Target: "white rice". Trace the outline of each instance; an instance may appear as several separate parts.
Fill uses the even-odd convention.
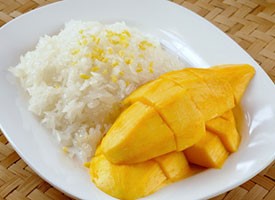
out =
[[[143,83],[156,78],[161,74],[173,69],[177,69],[185,67],[180,61],[163,50],[160,44],[157,40],[150,37],[133,28],[130,28],[123,23],[118,23],[106,25],[95,22],[71,21],[66,24],[64,29],[58,35],[50,36],[45,36],[40,39],[35,49],[22,56],[18,65],[10,68],[11,72],[20,79],[20,83],[29,95],[29,110],[35,114],[41,119],[41,123],[51,131],[58,141],[65,152],[71,157],[79,159],[83,162],[88,161],[93,155],[97,145],[120,112],[120,103],[122,99]]]

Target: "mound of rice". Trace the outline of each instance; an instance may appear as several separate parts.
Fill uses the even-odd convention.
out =
[[[18,65],[10,68],[11,72],[20,79],[20,83],[29,95],[29,110],[39,117],[43,125],[51,130],[65,152],[71,157],[80,159],[83,163],[89,160],[94,153],[97,145],[120,112],[120,104],[121,100],[139,86],[150,80],[157,78],[161,74],[176,69],[183,68],[183,64],[176,58],[168,54],[161,46],[157,40],[145,35],[134,28],[130,28],[123,23],[118,23],[106,25],[96,22],[71,21],[66,24],[64,29],[58,35],[50,36],[45,36],[40,39],[35,49],[22,56]]]

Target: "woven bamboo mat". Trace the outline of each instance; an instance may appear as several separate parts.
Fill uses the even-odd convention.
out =
[[[199,14],[214,24],[231,37],[251,55],[263,68],[266,71],[273,81],[275,81],[275,0],[174,0],[174,2],[183,6]],[[0,199],[15,200],[48,200],[52,199],[57,200],[65,200],[70,198],[63,194],[46,182],[41,179],[17,154],[0,131]],[[242,185],[228,192],[213,198],[213,200],[275,200],[275,162],[274,162],[253,178]],[[20,15],[28,11],[38,7],[56,1],[54,0],[0,0],[0,26]]]

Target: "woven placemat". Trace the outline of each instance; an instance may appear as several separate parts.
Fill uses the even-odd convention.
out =
[[[199,14],[214,24],[231,37],[251,55],[264,69],[274,82],[275,80],[275,0],[174,0],[174,2],[183,6]],[[0,199],[15,200],[48,200],[52,199],[57,200],[71,199],[40,178],[17,154],[0,131]],[[211,199],[214,200],[275,200],[275,162],[274,162],[253,178],[240,186],[228,192]],[[55,0],[0,0],[0,26],[25,12],[46,4],[57,1]]]

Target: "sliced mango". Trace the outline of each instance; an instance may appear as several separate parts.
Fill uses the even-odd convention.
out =
[[[148,195],[154,192],[164,185],[164,183],[167,179],[161,168],[157,162],[151,160],[137,164],[127,165],[116,165],[107,160],[104,155],[100,155],[93,158],[90,163],[90,173],[92,181],[96,184],[97,187],[106,193],[114,197],[121,199],[128,199],[130,200],[140,198]]]
[[[235,106],[234,96],[233,91],[231,86],[228,82],[227,80],[222,79],[215,75],[212,70],[199,68],[188,68],[190,69],[185,69],[191,72],[195,75],[204,80],[204,81],[215,97],[216,106],[211,109],[215,110],[217,116],[221,115]]]
[[[236,125],[235,117],[233,111],[234,110],[230,110],[226,112],[220,116],[222,118],[229,121],[235,125]]]
[[[188,69],[183,69],[183,70],[171,72],[162,75],[161,78],[166,79],[173,81],[179,85],[184,89],[185,89],[190,96],[193,101],[201,112],[203,116],[205,121],[212,119],[218,116],[228,110],[232,108],[232,105],[229,103],[224,104],[224,98],[220,98],[220,96],[224,96],[224,91],[217,93],[214,89],[210,88],[210,84],[201,77],[197,75]],[[211,85],[216,85],[216,82]]]
[[[241,140],[240,135],[237,130],[236,127],[234,117],[232,111],[230,110],[223,115],[206,122],[206,129],[217,135],[220,139],[225,147],[229,152],[233,152],[237,151],[238,148]]]
[[[123,112],[121,114],[112,126],[105,136],[102,141],[102,150],[107,159],[113,163],[118,164],[130,164],[145,161],[150,159],[176,150],[176,145],[174,135],[170,129],[155,110],[155,109],[151,107],[140,102],[135,102]]]
[[[102,153],[102,149],[101,145],[98,145],[96,151],[95,152],[95,156],[101,155],[103,152]]]
[[[124,101],[125,104],[132,103],[139,101],[145,104],[149,105],[154,106],[164,120],[174,133],[177,146],[177,151],[181,151],[191,146],[197,142],[205,133],[205,125],[204,120],[202,115],[185,90],[181,87],[169,80],[161,79],[157,79],[154,84],[151,82],[143,86],[128,97]]]
[[[168,179],[168,181],[173,182],[187,177],[191,175],[191,170],[189,166],[188,162],[185,157],[183,153],[184,152],[172,152],[158,157],[154,159],[158,163]]]
[[[175,86],[175,87],[169,90],[162,93],[162,95],[155,95],[153,99],[148,99],[148,101],[151,101],[160,114],[164,120],[173,131],[175,135],[175,138],[177,147],[177,151],[181,151],[191,146],[200,140],[205,134],[205,125],[203,117],[191,99],[186,92],[179,87]]]
[[[132,104],[137,101],[146,102],[147,100],[143,97],[150,95],[152,98],[152,96],[161,94],[164,91],[166,91],[174,87],[176,85],[171,81],[159,79],[156,79],[156,80],[149,82],[143,85],[133,92],[127,97],[123,100],[122,104],[126,106],[128,106]]]
[[[233,64],[231,65],[223,65],[212,67],[211,69],[217,73],[216,76],[220,77],[220,78],[228,81],[231,86],[232,87],[236,103],[239,103],[249,83],[253,77],[255,73],[255,70],[251,65],[247,64]]]
[[[184,149],[184,153],[188,161],[188,162],[199,165],[203,167],[214,168],[221,168],[222,166],[229,154],[226,150],[218,136],[212,133],[207,131],[205,136],[197,143],[191,147],[185,150]]]

